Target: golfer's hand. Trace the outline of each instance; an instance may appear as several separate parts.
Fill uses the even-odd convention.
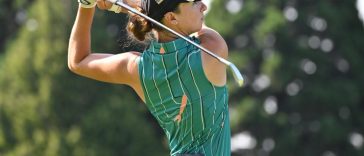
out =
[[[111,11],[117,13],[126,13],[126,10],[119,6],[115,4],[113,4],[107,0],[97,0],[97,4],[98,8],[102,10],[106,10]]]
[[[113,5],[112,3],[106,0],[97,0],[97,7],[102,10],[106,10],[110,9]]]

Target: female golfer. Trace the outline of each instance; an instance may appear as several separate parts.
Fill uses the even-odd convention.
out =
[[[101,9],[106,9],[118,12],[127,12],[104,0],[79,0],[80,5],[70,37],[68,53],[68,67],[74,72],[80,75],[94,79],[107,82],[127,85],[133,88],[137,94],[145,103],[151,113],[156,119],[164,131],[169,142],[170,155],[175,156],[230,156],[230,130],[228,106],[228,95],[226,85],[226,69],[225,65],[184,40],[151,23],[139,16],[131,14],[127,28],[130,35],[142,42],[152,35],[149,44],[143,52],[130,51],[119,54],[91,53],[91,36],[90,32],[96,5]],[[143,0],[138,4],[126,1],[125,3],[131,5],[155,20],[159,21],[168,27],[187,37],[223,58],[227,58],[228,54],[227,46],[223,38],[215,31],[203,25],[204,17],[203,13],[206,9],[206,5],[199,0]]]

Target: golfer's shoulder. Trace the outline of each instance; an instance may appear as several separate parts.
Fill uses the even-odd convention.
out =
[[[138,65],[139,59],[141,55],[141,53],[136,51],[128,51],[130,52],[125,52],[121,54],[122,56],[121,63],[124,69],[124,73],[128,73],[128,77],[130,78],[129,82],[126,84],[128,84],[133,87],[135,87],[139,82]]]
[[[128,64],[128,67],[137,65],[138,63],[138,61],[141,55],[141,53],[136,51],[131,51],[123,53],[124,56]]]
[[[137,57],[141,56],[141,52],[135,51],[128,51],[130,52],[126,52],[124,53],[130,57]]]
[[[119,69],[122,69],[123,73],[128,73],[130,74],[135,73],[135,72],[137,69],[139,58],[141,54],[141,53],[134,51],[128,51],[130,52],[125,52],[118,54],[114,55],[110,60],[115,60],[114,63],[118,66],[114,66]]]
[[[198,32],[197,33],[197,37],[200,41],[202,46],[213,52],[221,57],[226,58],[228,57],[228,48],[226,43],[223,37],[216,31],[211,28],[205,26]]]

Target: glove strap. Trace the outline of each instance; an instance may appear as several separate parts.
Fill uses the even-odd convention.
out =
[[[96,0],[78,0],[78,2],[82,8],[94,8],[96,5]]]

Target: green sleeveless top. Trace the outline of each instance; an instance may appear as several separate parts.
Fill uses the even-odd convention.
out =
[[[146,104],[150,112],[156,119],[166,134],[171,152],[171,156],[175,156],[178,154],[202,154],[205,156],[230,156],[230,128],[228,106],[228,94],[226,86],[221,87],[215,86],[209,82],[203,71],[201,56],[201,50],[180,38],[171,42],[163,43],[152,41],[148,48],[144,51],[139,61],[138,67],[140,78],[144,93]],[[190,37],[190,39],[199,44],[199,39]]]

